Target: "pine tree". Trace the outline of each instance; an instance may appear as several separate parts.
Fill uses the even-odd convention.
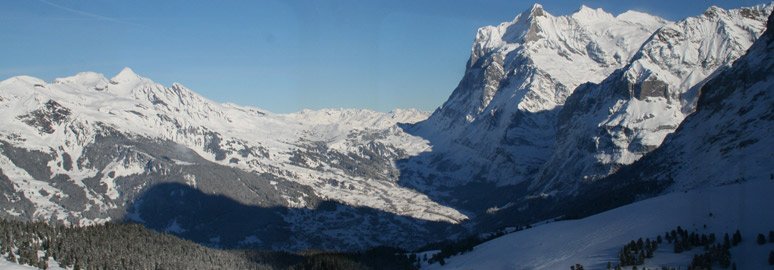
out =
[[[728,250],[724,250],[724,251],[717,255],[718,257],[714,259],[716,259],[721,267],[724,268],[728,268],[731,264],[731,255],[729,251]],[[708,253],[711,254],[713,253]],[[712,263],[707,263],[710,264]]]
[[[726,233],[724,234],[723,247],[725,249],[730,249],[731,245],[730,243],[730,239],[728,233]]]
[[[770,231],[769,234],[769,243],[774,243],[774,231]]]
[[[733,246],[737,246],[742,240],[742,238],[741,234],[739,230],[736,230],[736,231],[733,236],[733,240],[732,244]]]
[[[760,245],[764,245],[766,243],[766,239],[764,235],[762,234],[758,234],[757,237],[757,243]]]
[[[769,265],[774,265],[774,251],[771,251],[769,255],[769,260],[768,258]]]

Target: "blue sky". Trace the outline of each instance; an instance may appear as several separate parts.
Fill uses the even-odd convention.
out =
[[[478,27],[512,20],[515,15],[532,5],[533,1],[457,0],[376,1],[364,0],[297,1],[208,1],[7,0],[0,2],[0,79],[23,74],[50,80],[84,71],[97,71],[110,77],[127,65],[141,75],[168,85],[176,81],[213,100],[255,106],[277,112],[291,112],[306,108],[366,108],[381,111],[411,107],[430,111],[440,105],[448,96],[461,78],[475,32]],[[700,0],[596,1],[540,1],[548,12],[556,15],[571,14],[583,4],[617,14],[630,9],[647,12],[673,20],[699,14],[712,4],[729,8],[770,2],[753,0],[715,1]]]

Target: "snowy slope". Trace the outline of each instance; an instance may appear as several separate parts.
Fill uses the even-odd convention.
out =
[[[692,232],[723,234],[731,234],[738,229],[742,232],[744,242],[738,247],[732,248],[732,259],[740,269],[768,269],[767,260],[768,253],[774,245],[758,246],[753,239],[759,233],[766,233],[774,228],[774,211],[764,211],[761,206],[774,204],[774,199],[770,195],[774,185],[773,181],[757,181],[706,189],[673,193],[635,203],[579,220],[553,222],[503,236],[477,246],[471,252],[446,260],[446,265],[433,264],[425,268],[433,269],[567,269],[578,262],[588,269],[605,269],[608,262],[616,262],[621,248],[630,241],[641,238],[654,238],[680,226]],[[645,266],[654,268],[663,265],[687,267],[696,250],[677,255],[672,252],[672,246],[665,243],[660,246],[653,259],[646,260]]]
[[[551,153],[557,111],[577,86],[588,81],[599,82],[615,70],[625,65],[647,38],[667,21],[647,14],[631,11],[615,16],[600,9],[592,9],[584,6],[570,16],[553,16],[537,4],[519,15],[513,21],[479,29],[472,47],[465,75],[447,101],[433,113],[429,120],[418,123],[413,131],[431,141],[434,152],[424,160],[417,159],[417,163],[430,164],[434,174],[443,175],[446,186],[476,180],[487,180],[505,184],[514,184],[531,178]]]
[[[0,269],[7,270],[35,270],[40,268],[33,267],[28,265],[22,265],[8,261],[3,258],[4,259],[0,259]],[[63,270],[67,268],[64,268],[60,267],[58,263],[52,259],[49,259],[48,263],[49,267],[46,269],[55,270]]]
[[[560,113],[555,151],[543,167],[533,188],[545,192],[574,192],[580,183],[595,180],[609,175],[622,166],[630,164],[659,146],[666,136],[674,131],[687,115],[694,112],[699,89],[714,73],[727,67],[747,50],[766,28],[765,23],[774,6],[770,4],[746,8],[727,10],[711,6],[704,14],[664,26],[645,42],[629,64],[598,84],[587,84],[576,90]]]

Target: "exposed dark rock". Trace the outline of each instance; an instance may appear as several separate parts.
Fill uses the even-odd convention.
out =
[[[44,104],[44,107],[31,112],[28,114],[16,117],[29,125],[36,128],[41,132],[51,134],[56,130],[54,126],[62,124],[68,117],[71,113],[69,109],[62,106],[58,103],[52,100],[50,100]]]

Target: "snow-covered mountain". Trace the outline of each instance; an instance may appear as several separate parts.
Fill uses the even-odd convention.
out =
[[[593,181],[611,174],[621,167],[632,163],[659,146],[667,135],[673,132],[686,116],[694,111],[699,89],[716,71],[724,69],[745,52],[766,28],[766,19],[772,10],[772,5],[761,5],[755,7],[726,10],[712,6],[702,15],[666,25],[658,30],[643,44],[630,63],[598,84],[590,83],[579,87],[568,99],[559,116],[556,141],[553,154],[543,166],[532,187],[544,192],[574,192],[581,183]]]
[[[774,139],[771,135],[774,130],[774,42],[774,16],[770,15],[766,32],[752,46],[746,54],[705,84],[700,90],[695,112],[686,118],[672,135],[667,137],[660,147],[633,164],[610,176],[611,181],[620,181],[626,178],[634,178],[641,181],[656,181],[670,183],[668,191],[681,191],[704,187],[751,181],[774,181]]]
[[[407,131],[428,140],[432,150],[400,162],[402,183],[422,191],[439,201],[470,211],[470,216],[518,205],[534,198],[553,194],[556,200],[576,194],[581,186],[607,176],[657,148],[667,134],[672,133],[685,117],[694,111],[699,88],[716,73],[726,68],[749,48],[765,29],[766,18],[774,4],[727,10],[711,6],[704,14],[674,22],[631,10],[615,16],[602,10],[584,7],[569,16],[551,16],[539,4],[518,15],[513,21],[479,29],[472,47],[465,75],[447,101],[426,120],[409,127]],[[478,193],[499,192],[506,188],[510,194],[482,202]]]
[[[306,111],[290,114],[275,114],[255,108],[212,102],[177,83],[167,87],[139,76],[127,68],[109,79],[100,74],[86,72],[49,82],[26,76],[14,77],[0,82],[0,176],[5,186],[1,214],[7,217],[60,220],[77,224],[86,224],[128,217],[143,220],[144,213],[134,211],[140,197],[152,186],[167,183],[180,183],[197,189],[207,194],[227,196],[244,205],[263,207],[315,208],[321,201],[332,201],[355,208],[376,209],[397,217],[406,217],[410,220],[456,223],[467,218],[458,211],[434,202],[424,195],[396,184],[398,172],[393,161],[420,152],[429,147],[426,140],[406,134],[395,124],[415,122],[426,118],[428,114],[415,110],[396,110],[387,114],[365,110],[334,110]],[[174,231],[190,230],[171,219],[166,221]],[[352,247],[375,244],[353,241]],[[292,214],[285,214],[284,219],[297,220]],[[301,229],[314,227],[298,223]]]
[[[653,239],[679,226],[691,232],[721,235],[740,230],[744,239],[741,245],[731,249],[732,259],[740,269],[765,269],[771,245],[762,246],[753,240],[756,234],[770,232],[774,223],[774,215],[760,207],[774,204],[774,199],[770,194],[774,187],[774,141],[771,135],[774,127],[774,13],[770,14],[764,33],[741,58],[709,80],[699,90],[695,113],[689,115],[658,149],[647,154],[643,158],[600,181],[620,182],[625,181],[649,181],[666,182],[670,186],[662,195],[581,219],[554,222],[506,235],[475,247],[470,253],[448,259],[445,265],[431,264],[427,269],[467,269],[476,268],[499,269],[557,269],[579,263],[591,269],[604,269],[609,262],[616,266],[622,246],[640,237]],[[704,251],[692,251],[676,254],[671,244],[659,248],[652,259],[645,259],[644,267],[686,267],[694,255]]]
[[[495,181],[504,184],[515,184],[530,179],[551,154],[558,111],[577,86],[588,81],[599,82],[615,70],[625,65],[654,31],[667,23],[664,19],[642,13],[631,11],[615,16],[600,9],[593,9],[583,6],[574,15],[554,17],[537,4],[530,9],[518,15],[513,21],[478,29],[464,77],[446,102],[427,119],[414,127],[414,132],[431,140],[435,154],[417,162],[435,167],[432,173],[443,175],[445,184],[475,180]],[[423,164],[419,170],[427,170]]]

